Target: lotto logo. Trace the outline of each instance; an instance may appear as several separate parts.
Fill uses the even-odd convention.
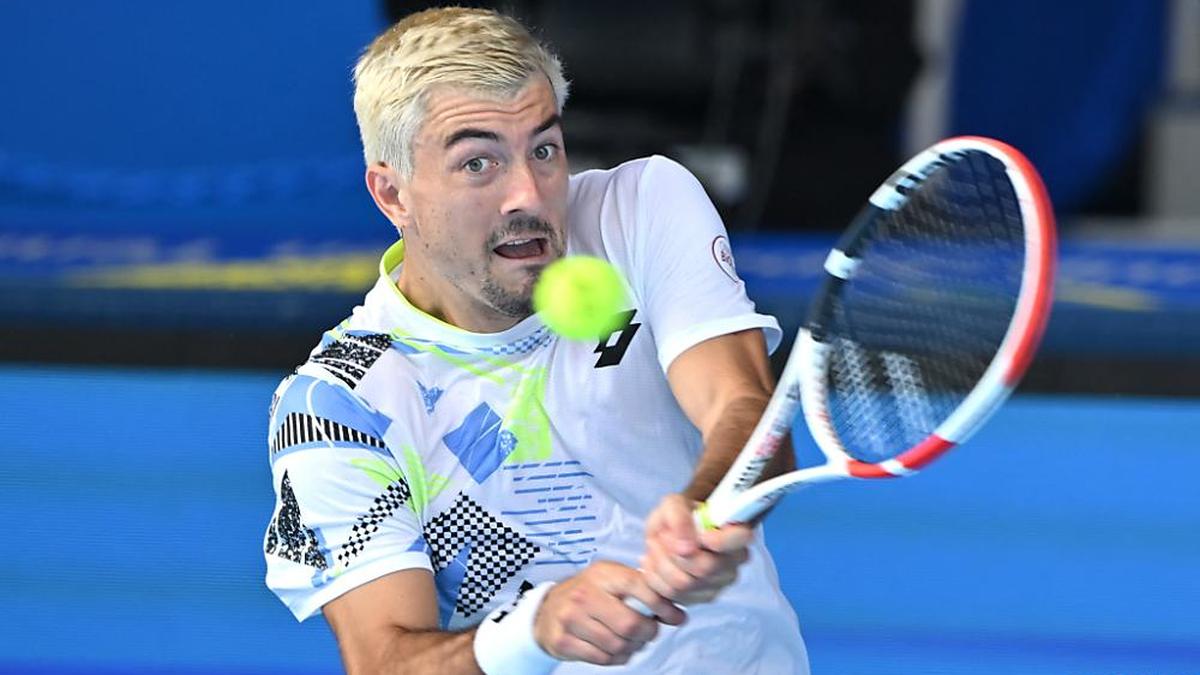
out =
[[[599,368],[614,366],[619,364],[641,324],[631,322],[636,314],[636,309],[626,311],[622,323],[622,327],[619,333],[615,331],[602,337],[594,351],[599,357],[594,367]]]

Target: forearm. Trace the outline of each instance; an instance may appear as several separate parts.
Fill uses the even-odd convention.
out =
[[[346,670],[349,675],[369,674],[406,675],[478,675],[482,673],[474,657],[473,646],[475,628],[464,632],[424,631],[409,631],[396,628],[391,630],[377,651],[372,652],[343,644],[339,645]]]
[[[748,395],[735,399],[724,405],[709,429],[704,434],[704,450],[691,480],[683,494],[689,498],[699,501],[705,500],[724,476],[751,435],[769,401],[769,396],[765,392],[761,395]],[[789,437],[781,446],[776,455],[763,472],[762,480],[794,469],[794,456]]]

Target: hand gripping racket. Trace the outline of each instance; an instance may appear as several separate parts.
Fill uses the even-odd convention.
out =
[[[825,281],[812,301],[773,396],[743,450],[696,515],[699,526],[709,529],[753,519],[790,491],[809,484],[844,478],[891,478],[913,474],[971,436],[1005,401],[1031,363],[1050,313],[1056,253],[1056,235],[1050,202],[1037,172],[1023,155],[1003,142],[981,137],[958,137],[941,141],[911,159],[885,181],[872,195],[825,260]],[[791,429],[799,409],[826,462],[757,482]],[[649,615],[649,610],[628,599],[630,605]]]

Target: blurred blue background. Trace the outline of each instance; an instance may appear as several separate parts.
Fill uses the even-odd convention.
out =
[[[1058,293],[1044,348],[1019,394],[971,444],[919,478],[880,485],[839,484],[796,494],[772,516],[768,536],[819,673],[1200,673],[1200,499],[1189,485],[1200,401],[1200,0],[1105,0],[1087,5],[957,0],[564,2],[505,2],[559,49],[575,86],[565,128],[573,167],[602,166],[654,151],[680,159],[702,179],[729,226],[740,271],[758,304],[794,328],[829,242],[871,191],[904,158],[938,138],[959,133],[991,134],[1024,150],[1042,171],[1055,202],[1063,238]],[[314,673],[339,671],[336,647],[321,620],[298,625],[262,584],[261,538],[273,504],[265,446],[266,409],[274,386],[361,297],[393,232],[362,190],[361,159],[350,101],[350,70],[359,51],[392,20],[427,3],[358,0],[338,3],[253,1],[87,3],[0,3],[0,432],[0,521],[16,542],[1,587],[10,604],[0,636],[0,671],[40,673]]]
[[[1200,558],[1200,504],[1191,485],[1200,400],[1024,395],[1013,400],[972,442],[917,478],[897,482],[828,485],[794,494],[770,517],[767,534],[785,587],[801,618],[815,672],[844,673],[1189,673],[1200,661],[1196,568]],[[8,624],[0,639],[0,668],[35,673],[134,672],[325,673],[339,670],[336,646],[321,619],[299,625],[263,585],[262,537],[271,509],[270,474],[263,455],[265,404],[277,374],[213,370],[0,366],[0,431],[8,441],[0,481],[0,526],[19,537],[5,575]]]

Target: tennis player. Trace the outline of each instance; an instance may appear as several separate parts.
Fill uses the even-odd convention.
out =
[[[412,14],[375,40],[356,65],[354,104],[364,146],[367,189],[402,238],[382,256],[379,281],[347,319],[325,335],[306,363],[279,385],[270,411],[269,454],[277,500],[264,542],[268,585],[300,620],[323,612],[350,673],[562,673],[593,672],[770,674],[808,672],[807,658],[793,611],[779,590],[776,572],[758,529],[740,525],[698,533],[690,514],[727,469],[764,408],[772,387],[767,355],[781,337],[776,320],[755,312],[734,267],[723,225],[699,183],[680,165],[661,157],[634,160],[612,169],[569,176],[561,117],[568,90],[558,60],[516,21],[490,11],[454,8]],[[564,341],[551,333],[531,310],[531,287],[546,264],[569,253],[605,257],[624,274],[631,298],[623,327],[596,343]],[[625,604],[634,597],[657,615],[650,619]]]

